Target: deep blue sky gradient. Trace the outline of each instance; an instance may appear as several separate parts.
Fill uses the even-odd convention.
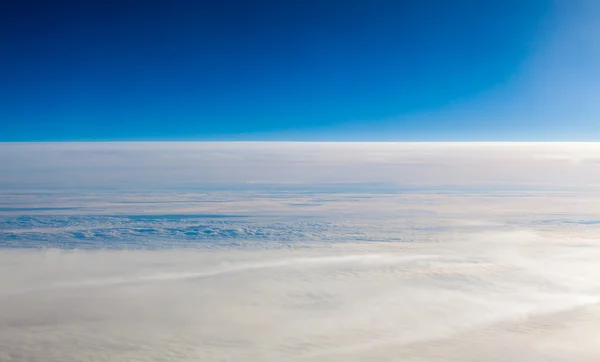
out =
[[[43,1],[9,0],[0,4],[0,141],[105,140],[228,140],[295,139],[312,140],[413,140],[510,138],[515,120],[478,117],[444,115],[445,111],[489,95],[513,81],[547,37],[560,8],[553,2],[529,0],[445,0],[403,1],[368,0],[143,1],[123,0]]]

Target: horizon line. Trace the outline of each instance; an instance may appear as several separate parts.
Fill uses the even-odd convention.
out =
[[[346,141],[331,140],[329,141],[320,140],[310,141],[286,140],[246,140],[242,141],[238,140],[172,140],[166,139],[164,140],[79,140],[31,141],[0,141],[0,144],[64,144],[87,143],[106,144],[129,143],[226,143],[247,144],[270,143],[337,143],[341,144],[360,143],[370,143],[393,144],[399,143],[406,144],[412,143],[417,144],[435,143],[436,144],[456,144],[460,143],[481,144],[496,144],[500,143],[507,144],[521,144],[526,143],[549,144],[554,144],[559,143],[563,144],[586,143],[600,143],[600,141],[592,141],[588,140],[578,141],[565,141],[555,140],[551,141],[547,140],[541,141],[537,140],[527,141],[505,141],[501,140],[487,141],[476,140],[456,141],[370,141],[366,140]]]

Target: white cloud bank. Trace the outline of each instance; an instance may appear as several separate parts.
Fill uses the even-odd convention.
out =
[[[334,183],[349,184],[372,183],[414,187],[465,186],[538,186],[555,187],[600,185],[600,145],[595,143],[288,143],[225,143],[76,143],[0,144],[0,170],[4,171],[0,183],[0,189],[36,187],[86,188],[189,188],[212,183],[244,184],[255,183],[290,183],[299,184]]]
[[[458,144],[156,143],[0,144],[0,361],[418,361],[422,362],[479,361],[600,361],[600,347],[596,344],[600,322],[600,196],[598,192],[600,148],[597,144]]]
[[[290,250],[152,251],[29,251],[7,250],[0,253],[0,326],[0,361],[126,361],[365,361],[484,361],[536,361],[541,360],[566,361],[592,361],[600,357],[600,348],[595,344],[600,318],[600,267],[597,262],[600,255],[596,240],[544,237],[525,232],[472,234],[453,241],[406,244],[330,244]]]

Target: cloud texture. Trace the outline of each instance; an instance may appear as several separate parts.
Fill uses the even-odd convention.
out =
[[[428,361],[597,361],[600,357],[596,337],[600,320],[600,275],[598,165],[600,150],[595,144],[233,144],[130,144],[1,144],[0,165],[0,361]]]
[[[600,255],[595,240],[545,237],[526,232],[466,235],[452,242],[388,243],[354,243],[315,245],[301,249],[190,251],[5,251],[0,254],[2,269],[0,300],[1,311],[0,360],[84,361],[89,360],[166,360],[355,361],[366,360],[452,361],[505,360],[507,348],[513,361],[545,360],[549,354],[560,360],[592,360],[600,355],[594,341],[600,316],[597,304],[600,300],[600,270],[596,261]]]

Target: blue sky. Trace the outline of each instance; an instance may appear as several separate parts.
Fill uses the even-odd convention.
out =
[[[600,48],[598,44],[600,4],[592,0],[558,1],[527,0],[453,1],[313,0],[301,1],[106,1],[8,1],[0,10],[0,49],[0,141],[169,140],[346,140],[351,141],[596,140],[600,107],[596,105],[600,95]]]

